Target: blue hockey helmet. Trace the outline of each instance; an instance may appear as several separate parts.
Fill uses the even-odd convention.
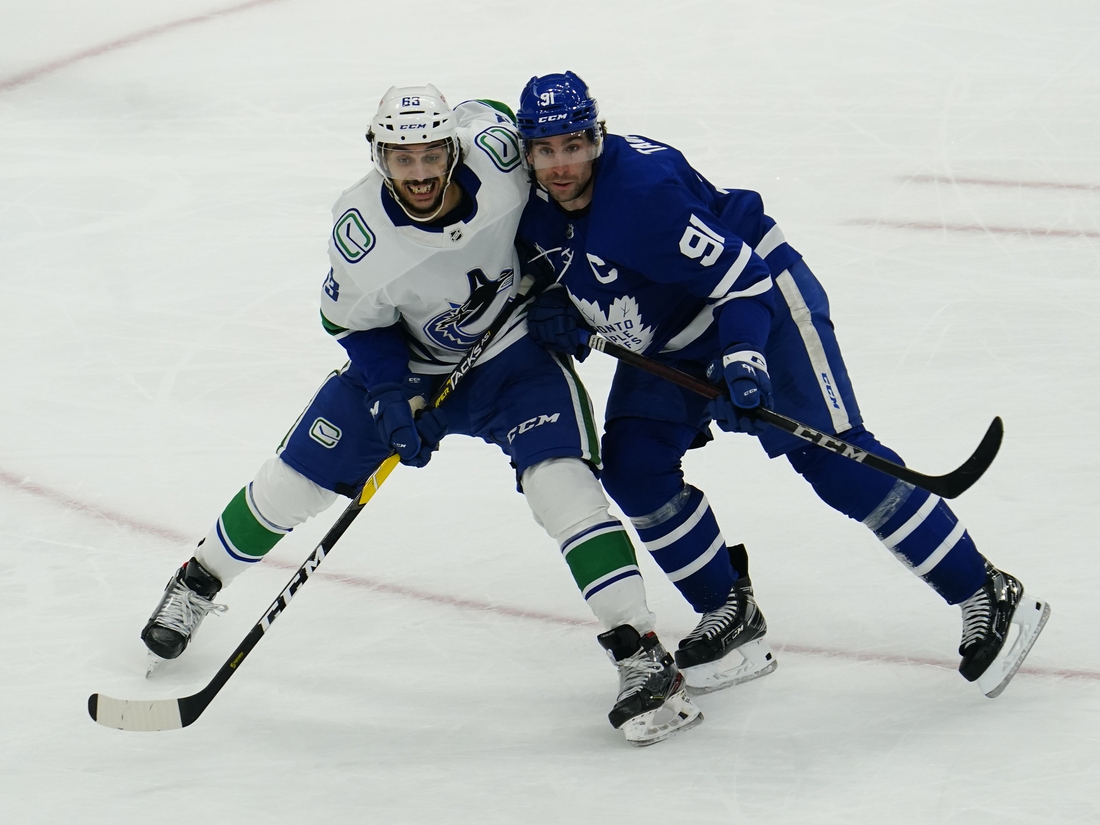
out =
[[[530,140],[583,131],[591,129],[595,140],[599,140],[598,121],[599,111],[597,102],[590,94],[587,86],[581,78],[571,71],[532,77],[521,94],[517,118],[519,131],[524,140]]]

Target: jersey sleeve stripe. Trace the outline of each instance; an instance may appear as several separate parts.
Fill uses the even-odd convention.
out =
[[[782,244],[786,243],[785,236],[776,223],[764,236],[756,247],[755,251],[759,257],[765,258],[774,251]]]
[[[349,330],[332,322],[324,315],[322,310],[320,314],[323,327],[328,334],[333,336],[338,339],[347,335]]]
[[[714,303],[710,303],[686,326],[661,349],[662,353],[673,352],[684,348],[704,334],[714,321],[715,310],[732,299],[752,297],[766,293],[773,287],[773,280],[770,276],[751,285],[743,290],[728,293],[722,298]]]
[[[748,264],[752,254],[752,249],[743,241],[738,257],[714,290],[710,294],[709,298],[716,299],[725,295],[733,285]]]
[[[746,298],[761,295],[767,292],[772,288],[774,283],[772,277],[769,276],[750,285],[744,289],[730,292],[712,305],[715,307],[719,306],[730,300],[740,298]]]

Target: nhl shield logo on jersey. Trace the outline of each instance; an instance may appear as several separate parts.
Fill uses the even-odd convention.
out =
[[[428,321],[423,328],[425,335],[438,346],[446,350],[463,351],[469,348],[485,328],[485,321],[493,317],[488,311],[495,303],[499,294],[509,292],[514,279],[514,271],[510,268],[503,270],[497,280],[491,280],[479,267],[466,273],[469,284],[469,297],[462,305],[451,304],[451,308]]]
[[[351,263],[355,263],[362,259],[375,245],[375,236],[357,209],[353,208],[346,211],[335,224],[332,235],[335,247],[344,259]]]

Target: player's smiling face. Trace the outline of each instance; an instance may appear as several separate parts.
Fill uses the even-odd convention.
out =
[[[578,132],[569,134],[531,140],[527,148],[527,158],[533,169],[537,182],[566,210],[576,210],[587,206],[591,201],[595,158],[599,153],[599,145],[593,142],[585,132]]]
[[[394,194],[410,212],[416,215],[428,216],[439,210],[448,187],[448,175],[452,159],[446,141],[438,141],[434,143],[384,147],[384,167],[392,184]]]

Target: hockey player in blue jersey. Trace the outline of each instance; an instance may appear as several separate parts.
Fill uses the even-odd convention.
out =
[[[1017,670],[1045,623],[1050,607],[1025,593],[1020,581],[988,563],[952,510],[940,498],[758,422],[752,411],[763,405],[895,462],[902,460],[866,430],[833,330],[825,291],[753,191],[720,189],[707,182],[675,148],[648,138],[607,134],[586,86],[573,72],[532,78],[523,91],[517,117],[535,182],[519,231],[556,270],[559,285],[542,293],[529,313],[530,336],[548,349],[580,355],[584,352],[582,332],[593,331],[621,346],[724,386],[729,395],[712,402],[620,362],[606,406],[603,485],[631,520],[654,558],[702,618],[674,655],[692,687],[712,691],[768,670],[752,647],[761,645],[767,628],[756,605],[744,553],[730,554],[704,493],[684,481],[680,462],[687,449],[707,443],[711,419],[723,430],[756,436],[770,457],[784,457],[826,504],[867,526],[889,550],[963,614],[960,673],[990,697],[998,695]]]
[[[496,445],[510,462],[537,523],[556,541],[580,591],[605,629],[597,638],[619,667],[620,689],[609,719],[633,744],[647,745],[697,724],[703,717],[685,694],[683,678],[656,636],[631,541],[622,523],[608,513],[609,502],[593,472],[601,463],[590,401],[569,360],[539,348],[526,336],[525,306],[511,307],[520,285],[515,234],[530,186],[522,163],[519,138],[508,107],[488,101],[467,101],[452,108],[434,86],[390,88],[372,119],[369,136],[375,168],[337,200],[329,246],[329,270],[319,297],[324,328],[345,348],[350,362],[327,378],[273,456],[225,508],[191,558],[173,576],[141,635],[155,662],[180,656],[206,614],[225,608],[212,600],[233,579],[259,562],[293,528],[328,508],[340,495],[353,496],[385,458],[395,451],[405,465],[424,467],[446,433],[466,434]],[[509,312],[506,323],[440,408],[423,409],[440,384],[501,312]]]

